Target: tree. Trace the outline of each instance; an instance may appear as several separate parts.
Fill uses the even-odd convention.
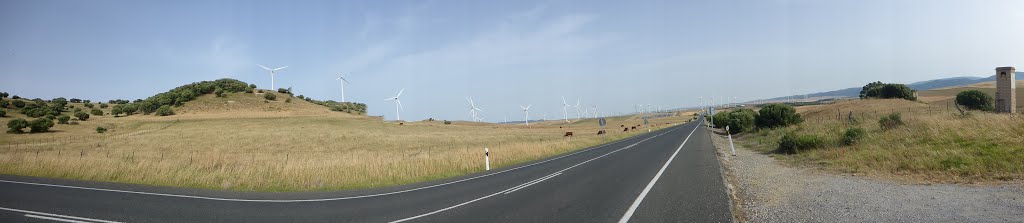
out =
[[[123,108],[122,107],[122,112],[126,114],[127,115],[133,115],[136,111],[137,113],[138,109],[137,104],[125,104]]]
[[[94,104],[89,103],[85,103],[84,106],[87,108],[94,108]]]
[[[52,100],[51,101],[55,110],[63,110],[65,106],[66,106],[68,102],[67,99],[66,99],[62,97],[59,97]]]
[[[29,126],[29,122],[24,119],[20,118],[18,118],[12,120],[8,122],[7,126],[9,130],[6,132],[10,133],[14,133],[18,134],[19,133],[23,133],[22,129],[23,129]]]
[[[103,115],[103,111],[99,109],[95,109],[95,108],[91,110],[91,113],[92,115],[101,116]]]
[[[275,95],[272,93],[268,92],[264,94],[264,98],[267,100],[276,100],[276,95]]]
[[[740,109],[735,111],[729,112],[727,119],[727,126],[731,126],[729,130],[731,134],[736,134],[744,132],[748,132],[754,130],[755,126],[755,120],[758,114],[752,110],[748,109]]]
[[[872,97],[877,97],[881,88],[884,84],[880,81],[876,81],[868,84],[864,86],[860,92],[859,97],[863,99],[869,98]]]
[[[79,111],[74,114],[80,121],[85,121],[89,119],[90,117],[90,115],[84,112]]]
[[[796,113],[795,109],[791,106],[782,104],[770,104],[761,108],[755,121],[758,128],[770,128],[783,127],[802,122],[800,115]]]
[[[171,107],[167,105],[162,105],[156,110],[156,114],[159,116],[165,116],[174,115],[174,113]]]
[[[38,133],[47,132],[50,128],[54,126],[54,124],[51,120],[47,119],[41,119],[36,119],[30,122],[29,123],[30,132],[34,133]]]
[[[6,111],[2,110],[0,110],[0,117],[6,117]]]
[[[860,98],[864,99],[871,98],[888,99],[897,98],[915,101],[914,90],[903,84],[887,83],[877,82],[877,81],[865,85],[860,93]]]
[[[8,101],[0,101],[0,108],[6,108],[11,104]]]
[[[81,103],[82,101],[81,99],[75,98],[71,98],[71,99],[67,101],[70,101],[72,103]]]
[[[59,115],[61,116],[57,117],[58,123],[59,124],[67,124],[71,117],[67,115]]]
[[[987,94],[978,90],[969,90],[958,93],[955,100],[957,104],[962,105],[968,109],[986,111],[994,111],[993,98]]]
[[[108,106],[108,104],[104,103],[99,103],[100,108],[107,108]]]
[[[24,101],[20,100],[15,100],[11,103],[17,108],[23,108],[27,105],[26,104]]]
[[[111,110],[111,114],[115,116],[116,118],[119,114],[123,113],[123,105],[115,105]]]
[[[5,98],[9,96],[10,95],[6,92],[0,92],[0,98]]]

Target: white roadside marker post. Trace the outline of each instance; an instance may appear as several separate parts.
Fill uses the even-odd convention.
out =
[[[735,148],[733,144],[733,141],[731,136],[731,132],[729,130],[729,126],[726,126],[726,133],[727,131],[729,141],[732,154],[732,156],[736,156]]]
[[[485,148],[485,164],[486,170],[490,171],[489,153],[489,149],[487,148]]]

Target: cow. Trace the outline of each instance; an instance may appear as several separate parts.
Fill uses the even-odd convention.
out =
[[[624,128],[623,132],[627,132],[629,130],[628,126],[627,128]]]
[[[564,136],[562,137],[571,137],[573,136],[573,132],[565,132]]]
[[[601,130],[597,132],[597,135],[602,135],[606,133],[605,130]]]
[[[399,125],[404,125],[404,123],[399,123]]]
[[[636,130],[636,126],[634,126],[630,128],[632,129],[630,130]]]
[[[626,127],[624,125],[620,125],[620,127]]]

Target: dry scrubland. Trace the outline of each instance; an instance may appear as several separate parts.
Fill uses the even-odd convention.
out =
[[[642,120],[635,117],[608,118],[609,135],[595,136],[599,127],[593,119],[566,123],[551,121],[524,126],[458,122],[446,126],[442,121],[403,123],[385,123],[378,117],[359,116],[338,112],[297,99],[285,104],[285,96],[279,94],[278,100],[265,103],[256,94],[232,93],[226,99],[206,95],[175,110],[179,115],[163,117],[135,115],[127,117],[95,116],[77,125],[55,125],[51,133],[33,134],[0,134],[0,173],[8,174],[143,184],[247,191],[299,191],[352,189],[398,185],[450,177],[483,171],[483,148],[490,147],[493,169],[552,156],[632,136],[646,131],[623,132],[618,126],[642,124]],[[656,119],[658,129],[689,120],[693,116],[675,116]],[[561,137],[565,131],[574,131],[577,137],[570,139]],[[99,125],[111,130],[101,135],[93,130]],[[8,109],[9,116],[22,117],[15,109]],[[0,121],[5,123],[13,117],[4,117]]]
[[[840,101],[835,104],[798,107],[798,111],[805,120],[802,124],[779,129],[765,130],[740,136],[741,140],[749,147],[765,152],[770,152],[778,147],[778,140],[786,132],[790,131],[802,135],[814,135],[826,142],[822,148],[801,152],[795,155],[778,156],[792,164],[813,166],[833,171],[891,178],[913,182],[967,183],[1024,179],[1024,116],[1018,114],[1014,115],[973,112],[964,117],[958,115],[954,108],[947,109],[942,102],[931,104],[894,99],[882,99]],[[881,130],[878,121],[881,116],[894,112],[901,113],[904,125],[888,131]],[[854,146],[845,146],[841,144],[842,136],[848,127],[859,127],[866,130],[866,135]],[[847,120],[851,111],[856,122],[851,125]],[[935,92],[922,92],[922,96]]]

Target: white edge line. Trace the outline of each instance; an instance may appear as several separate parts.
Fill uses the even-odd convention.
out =
[[[684,140],[677,149],[658,172],[654,177],[647,185],[641,193],[632,204],[627,211],[618,222],[621,223],[627,223],[631,217],[642,201],[652,188],[676,156],[681,150],[695,130],[700,127],[700,122]],[[703,122],[703,119],[700,120]]]
[[[4,210],[8,211],[17,212],[36,215],[42,215],[55,217],[59,217],[73,219],[88,221],[96,222],[113,223],[120,223],[120,222],[105,220],[88,218],[72,216],[63,215],[47,213],[32,211],[17,209],[0,207],[0,210]]]
[[[6,183],[64,188],[86,190],[135,194],[159,196],[196,199],[220,201],[245,202],[287,203],[306,202],[315,202],[344,200],[373,197],[383,196],[403,193],[438,187],[467,181],[499,174],[528,167],[556,160],[581,153],[605,147],[609,145],[625,141],[642,136],[641,134],[587,149],[560,156],[546,160],[492,173],[464,179],[438,184],[405,190],[376,194],[345,197],[314,199],[292,199],[284,200],[262,199],[239,199],[223,198],[189,195],[171,194],[110,189],[62,185],[38,183],[2,180],[0,182]],[[665,134],[663,133],[657,136]]]
[[[393,221],[391,221],[392,223],[403,222],[408,221],[427,216],[445,211],[452,209],[471,203],[488,198],[507,192],[513,189],[520,188],[522,185],[514,187],[504,190],[482,197],[445,208],[431,212],[426,213],[415,216]],[[646,141],[666,134],[674,131],[679,128],[675,128],[648,138],[638,141],[638,142],[613,151],[566,168],[556,172],[558,174],[578,166],[603,157],[622,150],[626,149],[631,148],[641,143]],[[694,128],[694,132],[700,125],[699,124]],[[529,182],[534,182],[542,179],[538,179]],[[693,131],[689,134],[692,135]]]
[[[40,219],[56,221],[64,222],[79,223],[91,223],[91,222],[68,219],[52,217],[42,216],[30,214],[26,214],[23,216],[27,217]]]

